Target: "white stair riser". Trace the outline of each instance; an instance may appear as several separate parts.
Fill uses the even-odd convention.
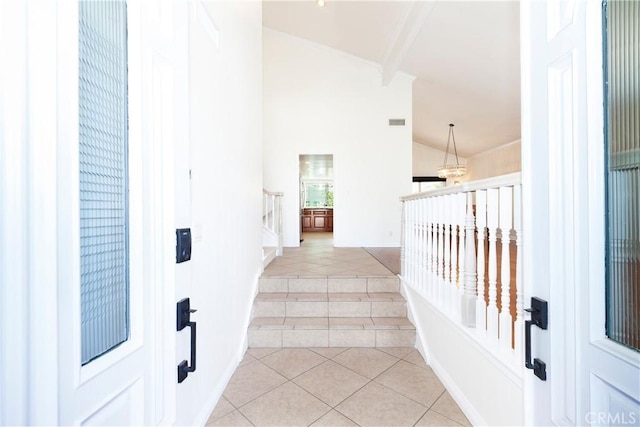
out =
[[[308,347],[408,347],[413,347],[415,344],[416,330],[334,330],[328,329],[306,330],[278,330],[258,329],[249,331],[248,344],[250,348],[257,348]]]
[[[311,292],[309,293],[366,292],[376,293],[385,292],[399,292],[400,288],[400,283],[399,279],[395,277],[341,278],[329,277],[331,278],[297,278],[263,277],[259,279],[259,292],[293,292],[298,293]]]
[[[392,301],[376,301],[372,302],[366,301],[354,301],[350,302],[340,301],[318,302],[296,301],[256,301],[254,304],[254,317],[328,317],[332,318],[339,317],[404,317],[407,315],[406,302]]]

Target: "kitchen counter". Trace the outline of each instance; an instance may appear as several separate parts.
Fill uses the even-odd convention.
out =
[[[303,232],[333,232],[333,207],[314,207],[312,208],[304,208],[303,210],[301,219]]]

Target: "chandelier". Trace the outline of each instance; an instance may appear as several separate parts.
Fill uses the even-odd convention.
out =
[[[466,168],[464,164],[461,165],[458,158],[455,137],[453,130],[454,124],[449,124],[449,130],[448,139],[443,165],[438,168],[438,177],[443,178],[454,178],[463,176],[466,172]],[[453,140],[453,147],[456,159],[456,164],[447,164],[448,157],[449,153],[449,149],[451,140]]]

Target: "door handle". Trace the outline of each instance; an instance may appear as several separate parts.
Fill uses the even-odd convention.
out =
[[[190,327],[190,365],[185,359],[177,365],[178,383],[184,382],[190,372],[194,372],[196,369],[196,322],[190,320],[190,315],[198,310],[190,308],[190,298],[184,298],[177,303],[177,331],[181,331],[186,327]]]
[[[535,375],[543,381],[546,381],[546,363],[536,357],[531,363],[531,327],[534,325],[546,331],[548,324],[548,302],[536,297],[531,297],[531,308],[525,309],[527,312],[531,313],[531,319],[525,321],[525,368],[533,370]]]

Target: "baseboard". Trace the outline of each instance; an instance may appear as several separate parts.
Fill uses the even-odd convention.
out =
[[[221,397],[232,376],[240,362],[240,360],[233,360],[227,367],[223,373],[221,380],[218,383],[212,394],[194,420],[194,425],[201,426],[205,425],[209,417],[215,408]]]
[[[248,348],[248,327],[252,319],[253,309],[253,300],[258,292],[259,278],[262,272],[258,272],[254,278],[251,295],[253,296],[249,305],[248,312],[245,317],[245,323],[242,332],[242,336],[235,360],[232,360],[223,373],[221,379],[218,383],[211,396],[206,402],[202,409],[198,414],[194,421],[194,425],[200,426],[204,426],[218,403],[231,378],[242,360]]]
[[[435,358],[432,358],[429,364],[436,375],[443,384],[453,399],[458,405],[464,414],[473,426],[487,426],[488,424],[477,411],[461,390],[441,366]]]
[[[451,378],[429,351],[428,345],[428,341],[425,337],[425,332],[420,322],[415,321],[413,299],[406,290],[403,294],[407,302],[407,309],[409,318],[416,328],[416,348],[423,357],[425,361],[432,369],[467,418],[473,426],[484,426],[488,425],[487,423],[477,411],[462,391]],[[405,286],[401,278],[402,289]]]
[[[263,271],[276,257],[277,251],[277,247],[267,246],[263,246]]]
[[[423,330],[416,325],[420,322],[417,322],[414,313],[413,300],[409,296],[407,290],[406,292],[405,284],[401,275],[397,274],[400,281],[400,292],[407,302],[407,317],[410,322],[416,327],[416,340],[415,347],[419,352],[428,365],[430,360],[430,355],[426,340],[423,335]]]

